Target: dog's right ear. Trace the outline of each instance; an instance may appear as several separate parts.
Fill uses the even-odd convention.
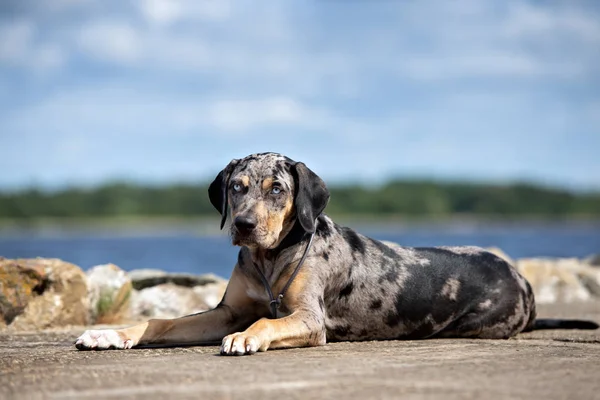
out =
[[[227,218],[228,196],[228,188],[230,175],[236,165],[238,164],[239,160],[233,159],[216,177],[210,185],[208,191],[210,200],[212,204],[220,213],[222,217],[220,227],[222,229]]]

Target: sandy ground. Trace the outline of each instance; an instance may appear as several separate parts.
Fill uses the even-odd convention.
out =
[[[244,357],[220,357],[216,346],[162,349],[137,349],[125,351],[79,352],[71,343],[84,330],[73,328],[67,331],[13,334],[0,334],[0,399],[34,399],[41,398],[108,399],[112,398],[153,399],[178,398],[308,399],[325,398],[348,399],[380,398],[428,399],[600,399],[600,331],[543,331],[525,334],[509,340],[443,340],[336,343],[317,348],[272,351]],[[540,307],[541,316],[568,316],[600,320],[600,303]]]

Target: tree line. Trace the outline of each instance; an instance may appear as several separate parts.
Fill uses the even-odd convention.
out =
[[[458,214],[468,214],[486,216],[533,216],[548,217],[581,216],[600,217],[600,193],[583,193],[525,183],[516,183],[504,185],[490,184],[440,182],[423,180],[395,180],[377,187],[368,187],[352,184],[330,186],[331,198],[326,212],[331,215],[369,215],[373,216],[400,215],[420,217],[443,217]],[[55,191],[43,191],[35,188],[14,192],[0,193],[0,218],[29,219],[49,217],[188,216],[215,215],[216,211],[208,201],[207,184],[179,184],[160,186],[147,186],[129,183],[111,183],[91,189],[71,188]]]

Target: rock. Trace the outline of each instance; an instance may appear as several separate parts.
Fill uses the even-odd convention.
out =
[[[149,269],[140,269],[128,272],[134,289],[131,304],[131,316],[135,319],[141,319],[150,317],[161,318],[174,318],[210,309],[216,307],[223,297],[228,281],[214,274],[197,275],[178,273],[167,273],[161,270]]]
[[[40,265],[35,265],[28,263],[15,260],[9,260],[2,258],[0,262],[0,323],[4,326],[11,324],[18,315],[22,314],[33,297],[42,293],[44,289],[44,284],[47,277],[44,267]]]
[[[129,317],[130,305],[130,299],[132,291],[132,286],[130,278],[124,271],[114,264],[105,264],[96,266],[87,271],[88,285],[88,296],[90,303],[90,316],[94,324],[103,324],[118,323]]]
[[[518,270],[532,285],[536,298],[536,302],[541,303],[568,302],[589,300],[598,295],[600,291],[600,270],[590,266],[574,258],[556,259],[532,258],[518,260],[516,264]]]
[[[85,325],[89,323],[87,289],[87,278],[81,269],[75,265],[58,259],[35,258],[35,259],[0,260],[0,302],[2,309],[2,318],[9,329],[17,331],[34,330],[72,325]]]
[[[132,292],[131,307],[132,318],[136,319],[151,318],[174,318],[207,310],[211,308],[204,300],[203,294],[197,292],[192,288],[180,286],[173,283],[165,283]]]
[[[142,290],[135,287],[138,282],[142,282],[146,280],[161,278],[167,276],[167,274],[165,271],[157,269],[151,269],[137,269],[129,271],[128,275],[133,285],[135,290]]]
[[[393,248],[397,248],[401,246],[398,243],[386,240],[382,240],[381,242],[389,247]]]
[[[579,277],[582,283],[587,289],[590,293],[593,296],[599,299],[600,299],[600,279],[597,277],[595,277],[590,274],[585,274],[587,275],[580,275]]]
[[[584,260],[585,263],[591,265],[591,266],[600,267],[600,254],[593,254],[595,255],[591,255],[585,259]]]
[[[198,275],[179,273],[167,273],[161,270],[147,269],[142,269],[138,270],[133,270],[128,273],[134,289],[139,290],[167,283],[172,283],[178,286],[190,287],[199,286],[215,283],[223,282],[224,279],[213,274],[208,274]]]
[[[193,289],[194,292],[200,296],[204,302],[209,308],[213,308],[217,306],[223,298],[228,282],[224,280],[220,282],[207,284],[202,286],[195,286]]]
[[[484,249],[491,253],[503,259],[512,265],[515,265],[515,261],[502,250],[500,248],[496,247],[492,247]]]

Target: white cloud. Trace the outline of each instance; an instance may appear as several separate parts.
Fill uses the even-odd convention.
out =
[[[62,92],[22,112],[12,113],[3,119],[7,132],[24,137],[41,132],[55,136],[58,142],[75,136],[92,137],[116,137],[133,134],[142,137],[183,137],[208,135],[217,133],[230,136],[250,135],[257,130],[272,127],[284,127],[296,129],[312,129],[324,131],[344,123],[324,110],[317,109],[296,99],[285,97],[205,99],[197,96],[166,96],[151,90],[143,93],[123,83]]]
[[[229,0],[144,0],[137,3],[140,11],[143,16],[149,23],[161,26],[169,26],[181,20],[186,19],[205,21],[221,21],[229,17],[231,12],[231,5]]]
[[[305,126],[315,122],[316,113],[292,99],[288,98],[270,98],[259,100],[238,100],[220,101],[210,106],[208,113],[208,118],[215,127],[225,131],[246,131],[268,125],[280,125]]]
[[[583,7],[574,3],[548,3],[517,0],[440,2],[436,0],[413,2],[354,2],[350,5],[339,2],[264,2],[212,0],[144,0],[139,2],[62,0],[58,7],[43,6],[12,20],[0,18],[0,69],[20,73],[0,75],[0,84],[7,87],[28,86],[19,103],[10,103],[11,96],[0,97],[11,109],[0,110],[3,137],[38,138],[41,134],[53,136],[49,143],[73,154],[88,154],[105,140],[155,144],[201,143],[200,148],[217,138],[253,138],[235,141],[240,148],[275,144],[307,154],[334,153],[323,156],[363,163],[362,173],[373,175],[384,169],[417,167],[434,171],[476,169],[501,174],[529,168],[549,171],[553,166],[546,160],[565,154],[564,131],[582,132],[590,144],[597,120],[600,14],[596,7]],[[485,165],[485,142],[510,159],[508,164]],[[37,69],[63,72],[31,84],[29,72]],[[464,154],[465,147],[476,152],[477,165]],[[313,149],[303,135],[321,143]],[[119,164],[118,168],[135,168],[128,164]],[[136,147],[122,148],[123,155]],[[527,159],[537,164],[528,168]]]
[[[20,20],[4,26],[0,27],[0,35],[3,39],[0,43],[0,60],[4,61],[20,63],[26,60],[28,50],[32,45],[35,32],[35,28],[33,22],[28,20]]]
[[[490,77],[534,76],[553,72],[545,68],[534,59],[524,54],[515,54],[490,51],[479,53],[431,57],[413,57],[400,65],[400,70],[413,78],[425,80],[452,79],[468,77]]]
[[[2,41],[0,41],[0,63],[13,66],[29,68],[37,73],[56,69],[60,67],[64,64],[66,57],[61,46],[55,43],[50,42],[44,43],[37,43],[36,38],[37,30],[34,22],[30,20],[22,19],[13,22],[0,27],[0,37],[2,37]]]
[[[588,14],[584,13],[580,10],[569,7],[567,2],[560,7],[555,9],[545,8],[539,5],[537,6],[523,2],[516,2],[512,1],[509,6],[509,16],[505,24],[504,28],[507,35],[520,39],[533,36],[537,36],[548,40],[549,38],[556,39],[561,35],[572,35],[578,40],[594,43],[600,42],[600,21],[592,14]]]
[[[60,12],[66,9],[71,9],[77,7],[81,7],[88,6],[95,1],[93,0],[55,0],[48,2],[43,2],[39,5],[45,9],[50,10],[54,12]]]
[[[184,11],[180,1],[174,0],[144,0],[137,3],[141,12],[148,21],[160,25],[169,25],[180,19]]]
[[[86,24],[82,25],[81,29],[77,34],[77,42],[81,50],[95,59],[123,64],[132,64],[141,59],[144,52],[142,35],[129,23],[115,20],[107,20],[105,21],[96,21],[90,24]]]
[[[315,95],[330,91],[343,97],[356,97],[370,79],[367,74],[389,73],[424,80],[452,79],[475,76],[496,77],[530,77],[535,76],[561,78],[593,74],[599,60],[593,50],[600,40],[600,17],[570,5],[548,6],[513,0],[505,4],[489,2],[462,1],[450,3],[393,3],[398,22],[381,20],[387,16],[367,12],[362,20],[342,22],[337,17],[343,5],[330,8],[327,17],[319,7],[303,13],[299,4],[231,2],[223,0],[146,0],[134,3],[147,24],[141,24],[121,6],[120,12],[91,13],[76,23],[72,21],[61,28],[64,37],[74,37],[78,48],[94,59],[119,65],[179,71],[191,74],[219,74],[219,79],[228,82],[258,80]],[[32,53],[23,53],[21,43],[31,41],[33,27],[20,26],[2,45],[0,54],[12,54],[21,58],[33,57]],[[69,55],[63,52],[75,50],[54,45],[57,50],[48,65],[60,66]],[[51,31],[43,40],[53,40]],[[321,36],[313,33],[322,30]]]
[[[336,179],[352,177],[361,180],[383,179],[391,173],[456,177],[460,174],[499,178],[527,173],[562,176],[577,174],[578,182],[586,183],[584,172],[599,168],[583,154],[571,165],[562,165],[560,175],[548,165],[548,155],[553,153],[552,160],[567,160],[570,131],[565,131],[581,115],[558,104],[551,107],[533,107],[537,98],[528,92],[496,94],[488,92],[466,93],[437,98],[436,102],[412,110],[401,110],[372,118],[335,112],[333,107],[320,108],[311,103],[288,97],[238,98],[208,100],[191,96],[167,96],[154,92],[141,93],[124,85],[113,85],[82,91],[66,92],[22,113],[12,115],[3,125],[14,134],[21,146],[25,144],[46,161],[49,168],[63,168],[58,175],[45,171],[33,172],[52,180],[59,176],[78,177],[83,180],[96,179],[109,171],[112,177],[122,174],[136,174],[147,179],[155,174],[168,179],[168,171],[188,178],[222,163],[222,158],[234,157],[265,149],[288,152],[308,160],[326,176]],[[227,143],[227,155],[217,143]],[[186,165],[181,164],[181,158],[188,160]],[[578,165],[588,165],[583,171]]]
[[[371,41],[375,43],[388,43],[387,47],[380,44],[376,47],[377,52],[369,54],[381,64],[386,60],[388,65],[397,65],[402,75],[422,80],[454,80],[458,78],[485,77],[509,78],[513,77],[566,79],[588,77],[598,72],[596,66],[600,61],[600,53],[594,50],[600,37],[600,19],[597,11],[586,10],[567,3],[551,5],[535,4],[523,0],[504,2],[474,2],[470,0],[444,3],[437,2],[435,7],[427,7],[421,2],[405,7],[401,17],[403,29],[389,28],[375,31]],[[386,51],[397,56],[385,56]]]
[[[45,70],[57,70],[64,65],[66,60],[66,56],[64,51],[62,47],[54,43],[47,43],[39,46],[36,50],[36,55],[33,59],[35,64],[32,66],[36,69]]]

